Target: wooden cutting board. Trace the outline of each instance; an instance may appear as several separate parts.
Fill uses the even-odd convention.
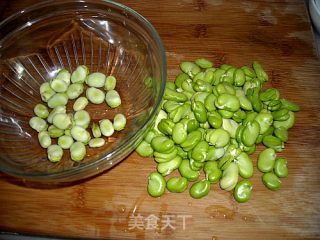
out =
[[[320,63],[316,56],[311,27],[304,1],[228,1],[224,0],[138,1],[130,0],[122,2],[145,16],[157,29],[165,45],[168,64],[168,76],[171,81],[178,72],[178,64],[184,60],[194,60],[199,57],[205,57],[213,60],[216,64],[227,63],[238,66],[251,64],[252,60],[257,59],[262,63],[270,77],[270,85],[279,89],[283,96],[298,103],[302,110],[296,116],[296,124],[289,134],[289,140],[284,151],[279,155],[287,158],[289,162],[290,176],[283,180],[282,190],[276,192],[268,191],[260,181],[261,175],[256,169],[253,179],[254,187],[252,198],[248,203],[240,204],[234,201],[231,193],[220,190],[218,186],[214,185],[209,195],[201,200],[193,200],[187,192],[180,194],[167,193],[160,198],[152,198],[146,193],[147,175],[155,169],[155,164],[151,158],[142,159],[134,152],[128,158],[111,170],[96,177],[68,187],[48,189],[39,189],[2,174],[0,178],[0,229],[4,231],[53,236],[119,239],[295,239],[311,239],[320,238],[320,152],[319,147],[320,119]],[[24,1],[1,1],[2,18],[36,1],[32,0]]]

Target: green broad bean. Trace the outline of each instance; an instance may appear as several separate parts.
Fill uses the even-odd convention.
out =
[[[157,127],[160,132],[166,135],[172,135],[173,131],[174,126],[175,128],[175,123],[170,119],[160,119],[162,120],[158,123]]]
[[[251,159],[250,158],[247,153],[243,152],[236,157],[236,161],[235,161],[238,166],[239,170],[239,173],[241,177],[246,178],[251,178],[253,175],[253,163]]]
[[[86,79],[86,82],[88,86],[93,87],[99,88],[104,87],[106,78],[105,74],[104,74],[100,72],[96,72],[89,74]]]
[[[147,133],[145,137],[144,136],[144,140],[148,143],[151,143],[152,139],[157,136],[159,135],[152,129],[150,129]]]
[[[59,106],[55,108],[49,113],[49,114],[47,119],[48,123],[52,123],[54,115],[58,113],[66,113],[66,106]]]
[[[284,148],[284,143],[278,138],[274,136],[270,135],[266,136],[264,136],[262,140],[262,143],[268,148],[272,148],[277,152],[281,152]]]
[[[278,100],[280,96],[280,94],[278,90],[274,88],[270,88],[260,93],[260,97],[259,95],[261,101],[266,102],[273,100]]]
[[[275,191],[279,189],[280,189],[281,185],[281,181],[274,173],[270,172],[266,173],[264,173],[262,177],[262,181],[267,188],[271,190]]]
[[[235,138],[236,132],[239,125],[239,124],[234,121],[235,120],[229,119],[223,119],[222,122],[222,129],[223,129],[228,132],[231,138]]]
[[[40,93],[42,101],[47,102],[48,102],[48,101],[56,92],[50,87],[50,83],[49,82],[45,82],[41,84],[40,89]]]
[[[182,105],[175,110],[170,113],[169,114],[169,118],[175,123],[179,122],[182,119],[188,114],[189,108],[187,105]]]
[[[236,185],[238,181],[238,177],[239,171],[237,164],[233,162],[231,162],[227,168],[223,171],[222,176],[220,180],[220,187],[225,190],[227,191],[231,191]]]
[[[233,116],[232,117],[233,120],[238,123],[242,123],[242,122],[246,117],[246,112],[240,109],[238,111],[234,112]]]
[[[177,92],[168,88],[165,89],[164,97],[162,97],[166,100],[168,100],[178,102],[184,102],[188,100],[187,96],[183,93]]]
[[[202,80],[196,80],[198,81],[194,81],[194,85],[193,87],[196,92],[205,92],[210,94],[211,92],[212,94],[213,89],[212,85],[209,83]]]
[[[272,171],[273,168],[275,163],[276,155],[275,150],[271,148],[268,148],[264,150],[259,154],[257,164],[258,169],[262,172],[268,172]]]
[[[209,181],[207,180],[204,180],[197,182],[193,184],[189,191],[189,192],[192,198],[199,199],[206,196],[210,191],[211,186]]]
[[[226,71],[232,67],[231,65],[227,64],[221,64],[220,67],[220,69],[222,69]]]
[[[242,144],[239,145],[239,146],[241,150],[245,152],[249,155],[253,154],[256,150],[256,145],[251,145],[253,146],[248,147]]]
[[[34,107],[33,111],[36,115],[37,117],[42,118],[47,118],[49,116],[49,112],[48,108],[44,105],[40,103],[39,103]]]
[[[80,67],[79,65],[73,73],[72,72],[71,78],[71,82],[74,83],[82,83],[80,84],[84,83],[86,78],[89,73],[89,71],[88,67],[84,65],[80,65]]]
[[[168,116],[166,112],[161,109],[160,110],[154,121],[154,126],[153,130],[154,130],[156,134],[160,134],[160,135],[162,134],[157,127],[157,126],[161,120],[162,119],[167,119]]]
[[[164,176],[166,176],[168,175],[175,170],[178,169],[182,161],[182,158],[179,156],[177,156],[171,160],[167,162],[159,163],[157,167],[157,171]]]
[[[47,103],[49,108],[55,108],[59,106],[64,106],[66,105],[68,101],[68,97],[66,93],[57,93],[55,94],[49,99]]]
[[[194,88],[193,90],[194,83],[191,79],[187,79],[183,81],[182,84],[181,88],[183,89],[185,94],[188,92],[194,94],[195,92]]]
[[[207,162],[206,162],[204,166],[204,170],[206,177],[207,180],[211,183],[217,183],[220,179],[222,175],[222,171],[218,168],[218,166],[217,162],[211,161]]]
[[[170,150],[174,147],[174,141],[165,136],[157,136],[153,138],[151,142],[151,145],[154,150],[155,151],[160,153],[164,153]]]
[[[185,74],[187,73],[181,72],[182,73],[178,74],[175,80],[175,84],[177,88],[182,88],[182,82],[186,80],[187,79],[189,79],[189,75]]]
[[[46,131],[48,127],[48,123],[47,125],[46,121],[39,117],[32,117],[29,121],[29,123],[30,127],[38,132]]]
[[[280,100],[282,104],[282,108],[288,109],[290,111],[295,112],[300,111],[300,109],[299,105],[296,104],[285,99],[282,99]]]
[[[206,123],[200,123],[199,125],[201,129],[206,130],[204,129],[209,129],[210,127],[210,125],[208,121],[204,122]]]
[[[153,149],[150,144],[143,140],[142,142],[141,140],[141,142],[136,149],[136,152],[142,157],[148,157],[152,156],[154,151],[153,150]]]
[[[74,142],[73,138],[70,136],[62,135],[64,136],[60,136],[58,139],[58,145],[63,149],[69,149]]]
[[[250,101],[246,96],[244,91],[242,89],[238,89],[237,88],[236,93],[235,93],[239,100],[240,106],[243,109],[249,111],[251,111],[253,107],[252,108],[252,103]]]
[[[273,119],[276,121],[284,121],[288,119],[289,117],[289,110],[288,110],[284,108],[281,109],[273,112],[272,113]]]
[[[216,86],[215,87],[213,91],[214,95],[217,96],[224,94],[226,94],[235,95],[236,91],[233,85],[230,84],[226,82],[222,82],[224,83],[221,83]]]
[[[55,92],[60,93],[64,92],[68,89],[68,85],[65,81],[58,79],[54,79],[50,81],[50,86]]]
[[[206,109],[208,112],[212,112],[216,110],[215,102],[216,98],[217,97],[213,94],[209,94],[209,96],[208,94],[204,101],[204,105]]]
[[[209,149],[209,144],[205,141],[200,141],[192,150],[191,158],[192,157],[195,161],[199,161],[202,162],[206,161],[208,149]]]
[[[50,137],[53,138],[57,138],[63,135],[64,135],[64,130],[58,128],[53,125],[52,125],[48,127],[48,132]]]
[[[174,91],[176,90],[176,86],[175,86],[174,82],[168,81],[166,83],[166,88],[168,88]]]
[[[217,129],[222,127],[222,123],[223,121],[221,116],[218,112],[214,111],[215,112],[208,112],[207,117],[207,119],[209,123],[213,128]]]
[[[199,123],[195,118],[193,119],[188,119],[185,124],[187,128],[187,132],[189,133],[198,129],[199,127]]]
[[[182,159],[186,159],[188,157],[188,153],[184,151],[181,147],[177,146],[176,147],[177,151],[177,155],[179,155]]]
[[[277,158],[275,161],[274,168],[274,172],[277,176],[281,178],[286,177],[288,176],[288,172],[287,159],[283,158]]]
[[[108,137],[112,136],[113,132],[114,134],[114,130],[113,123],[108,119],[104,119],[99,121],[99,125],[102,135]]]
[[[70,83],[71,75],[68,70],[64,69],[62,69],[57,73],[56,78],[57,79],[59,79],[64,81],[69,85]]]
[[[86,92],[86,96],[89,101],[94,104],[100,104],[104,102],[106,95],[103,91],[99,89],[94,87],[89,87],[91,88],[87,88]],[[109,95],[108,100],[110,97]]]
[[[271,113],[268,110],[264,109],[256,116],[255,121],[257,121],[259,123],[260,129],[260,134],[263,134],[269,129],[273,122],[273,117]]]
[[[205,123],[207,120],[207,112],[205,107],[203,103],[199,101],[195,101],[197,102],[192,102],[191,107],[196,119],[199,123]]]
[[[212,82],[214,75],[214,71],[216,70],[209,70],[212,69],[213,68],[209,68],[209,69],[208,68],[204,75],[203,80],[204,81],[210,84],[212,84]]]
[[[203,162],[199,162],[194,160],[194,159],[191,158],[189,161],[190,168],[195,171],[199,171],[203,168],[204,164]]]
[[[207,92],[196,92],[192,97],[191,101],[194,102],[198,101],[204,104],[205,104],[205,102],[206,98],[211,94]]]
[[[64,135],[69,136],[71,136],[71,129],[68,129],[64,130]]]
[[[71,129],[71,135],[75,141],[81,142],[87,144],[90,140],[91,139],[90,135],[88,131],[82,127],[78,126],[73,126]]]
[[[115,115],[113,122],[113,126],[115,131],[120,131],[124,129],[126,125],[126,118],[124,114],[119,113]]]
[[[225,153],[225,149],[223,148],[216,148],[213,146],[209,146],[208,153],[207,151],[207,156],[206,160],[209,161],[215,161],[221,158]]]
[[[264,104],[266,104],[267,105],[267,109],[270,111],[275,111],[279,110],[282,106],[282,104],[280,100],[272,100]]]
[[[179,193],[183,192],[187,189],[188,185],[188,180],[186,178],[182,177],[171,177],[167,182],[166,184],[167,188],[170,192]]]
[[[244,66],[240,68],[244,71],[245,76],[247,76],[251,78],[255,78],[256,76],[255,72],[250,68],[248,66]]]
[[[86,154],[86,149],[85,145],[81,142],[75,142],[71,145],[70,150],[70,155],[72,160],[75,161],[82,161]]]
[[[103,147],[101,146],[105,145],[105,140],[102,138],[94,138],[90,140],[88,144],[90,146],[88,147],[94,148]]]
[[[240,108],[240,104],[239,100],[236,96],[229,94],[226,93],[219,95],[215,102],[216,107],[220,109],[225,110],[232,112],[234,112],[238,110]]]
[[[175,124],[172,130],[172,137],[173,141],[177,144],[180,144],[186,140],[187,138],[188,133],[187,132],[187,126],[184,124],[180,122],[176,124]]]
[[[93,137],[96,138],[100,138],[102,136],[100,128],[96,123],[93,123],[91,127]]]
[[[84,110],[80,110],[76,112],[75,113],[73,117],[73,118],[75,125],[80,126],[86,129],[86,127],[87,129],[90,123],[91,119],[91,118],[88,112]]]
[[[178,151],[175,147],[171,149],[168,152],[162,153],[154,151],[154,158],[156,162],[160,163],[167,162],[171,160],[177,156],[177,153]]]
[[[179,171],[182,177],[184,177],[189,181],[195,181],[199,178],[200,174],[199,171],[192,170],[190,166],[189,160],[185,159],[183,159],[179,167]]]
[[[48,132],[46,131],[42,131],[38,133],[38,139],[40,144],[42,148],[48,148],[51,144],[52,143],[51,138]]]
[[[107,91],[114,90],[116,86],[116,83],[117,81],[115,77],[110,75],[111,76],[107,76],[105,80],[104,90],[105,89]]]
[[[246,119],[244,119],[243,124],[245,127],[249,122],[253,122],[258,114],[259,113],[255,112],[251,111],[253,112],[247,112],[246,117]]]
[[[250,199],[253,187],[252,186],[252,182],[246,179],[239,182],[238,182],[234,190],[233,195],[236,201],[240,203],[242,203],[246,202]]]
[[[70,128],[72,125],[72,120],[70,115],[65,113],[59,113],[55,114],[52,121],[54,126],[55,126],[60,129],[64,130]]]
[[[152,172],[148,177],[148,183],[147,190],[150,196],[155,197],[159,197],[164,194],[166,186],[166,182],[163,176],[157,172]]]
[[[220,129],[216,129],[210,132],[209,137],[207,133],[207,138],[209,143],[217,148],[225,147],[229,142],[230,140],[230,136],[228,132],[223,129],[219,128]]]
[[[120,106],[121,104],[121,99],[119,93],[115,90],[111,90],[106,93],[105,100],[109,107],[114,108],[116,108]]]
[[[58,145],[55,144],[53,145],[48,146],[47,150],[47,154],[48,158],[51,162],[59,162],[61,159],[63,155],[63,149]]]
[[[74,102],[73,106],[73,110],[75,111],[79,111],[85,109],[85,108],[88,104],[89,102],[87,98],[85,97],[80,97]]]
[[[214,86],[218,85],[220,82],[221,77],[225,74],[226,70],[222,69],[218,69],[215,71],[214,72],[212,83]]]
[[[254,122],[248,122],[246,126],[245,127],[242,132],[241,141],[244,145],[249,147],[255,144],[256,141],[259,135],[260,130],[260,126],[258,122],[256,121],[252,121]]]
[[[193,149],[198,143],[202,138],[202,134],[201,131],[197,130],[190,132],[187,136],[186,140],[179,145],[186,151],[189,151]]]
[[[213,64],[212,62],[204,58],[200,58],[196,60],[195,63],[200,67],[204,69],[211,68],[212,68]]]
[[[276,128],[284,127],[286,129],[292,128],[294,124],[295,120],[295,117],[293,112],[291,111],[289,111],[289,118],[287,120],[281,121],[275,121],[273,122],[273,126]]]
[[[240,87],[244,85],[245,81],[245,75],[244,71],[240,68],[239,68],[235,70],[233,75],[233,79],[234,85]]]
[[[200,67],[194,63],[192,62],[182,62],[180,65],[181,70],[185,73],[192,77],[194,76],[201,71]]]
[[[287,142],[288,140],[288,131],[287,129],[283,127],[279,127],[279,128],[274,129],[274,133],[277,138],[278,138],[283,142]]]
[[[258,61],[254,61],[252,67],[253,65],[253,68],[257,77],[261,82],[268,81],[268,76]]]
[[[79,97],[84,91],[84,85],[81,83],[74,83],[70,85],[69,86],[66,92],[66,93],[69,99],[75,99]]]
[[[165,102],[163,106],[163,109],[167,112],[169,113],[175,110],[182,105],[181,104],[181,103],[173,101],[168,100],[168,101]]]

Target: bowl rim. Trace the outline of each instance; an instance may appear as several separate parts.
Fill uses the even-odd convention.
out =
[[[104,168],[99,171],[90,171],[94,169],[99,170],[99,166],[106,162],[111,155],[119,155],[123,150],[124,152],[123,146],[130,144],[129,148],[135,144],[142,136],[137,133],[150,127],[157,113],[160,109],[161,101],[164,94],[167,77],[167,63],[165,49],[159,34],[151,23],[146,18],[136,11],[126,5],[110,0],[102,0],[98,1],[92,0],[49,0],[34,4],[19,11],[9,16],[0,22],[0,29],[5,25],[18,18],[31,12],[43,8],[41,7],[70,3],[85,3],[87,2],[101,4],[103,5],[108,4],[111,6],[120,8],[128,12],[144,24],[154,41],[159,50],[159,54],[161,58],[161,65],[160,74],[161,76],[160,91],[153,110],[143,124],[137,129],[136,134],[131,135],[128,139],[111,152],[102,156],[95,161],[69,169],[57,172],[35,173],[30,173],[26,174],[6,169],[3,169],[0,165],[0,170],[10,175],[36,181],[44,181],[48,182],[52,181],[65,182],[69,182],[82,179],[87,178],[100,173],[116,165],[127,157],[133,150],[125,153],[125,157],[121,157],[122,159],[115,162],[110,162],[111,167]],[[91,174],[81,177],[75,177],[88,170]],[[15,30],[20,26],[16,26],[13,30]],[[29,21],[35,20],[33,18]],[[64,179],[69,178],[71,179]]]

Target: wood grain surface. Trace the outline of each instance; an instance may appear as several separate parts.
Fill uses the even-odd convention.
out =
[[[270,76],[270,85],[279,89],[283,96],[298,103],[302,110],[296,114],[296,125],[289,131],[289,140],[284,151],[278,155],[288,158],[290,174],[288,178],[284,179],[282,189],[277,192],[268,191],[261,182],[261,174],[256,170],[253,178],[254,190],[251,201],[241,205],[234,201],[231,193],[220,190],[218,186],[214,185],[209,195],[201,200],[193,200],[187,192],[180,194],[167,193],[160,198],[150,198],[146,191],[147,177],[149,173],[155,170],[155,164],[151,158],[144,159],[133,153],[113,169],[98,176],[73,185],[57,188],[43,188],[16,180],[3,174],[0,175],[0,230],[4,231],[51,236],[115,239],[288,239],[313,239],[320,238],[320,152],[319,148],[320,126],[320,63],[316,56],[311,27],[304,1],[293,0],[287,1],[274,1],[178,0],[147,1],[120,1],[142,14],[155,26],[165,45],[168,64],[168,79],[173,80],[178,71],[178,64],[183,60],[194,60],[199,57],[205,57],[213,60],[216,64],[227,63],[239,66],[248,65],[255,59],[261,62]],[[0,1],[1,19],[37,1],[33,0]],[[155,228],[151,224],[152,218],[158,220]],[[140,224],[133,225],[133,220]]]

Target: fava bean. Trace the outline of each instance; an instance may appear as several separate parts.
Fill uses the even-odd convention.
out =
[[[177,156],[171,160],[167,162],[161,163],[158,164],[157,168],[158,172],[162,174],[163,176],[167,176],[168,175],[175,170],[178,169],[182,161],[182,160],[180,156]]]
[[[95,72],[90,74],[89,74],[87,78],[86,77],[86,82],[88,86],[93,87],[100,88],[105,86],[106,77],[105,74],[104,74],[100,72]]]
[[[38,132],[46,131],[48,127],[47,123],[46,122],[46,121],[39,117],[32,117],[29,121],[29,123],[30,127],[37,131]]]
[[[240,176],[244,178],[249,178],[253,176],[253,165],[252,161],[248,155],[247,153],[243,152],[236,157],[236,164],[238,165],[239,171]]]
[[[279,189],[280,189],[281,185],[281,181],[274,173],[270,172],[266,173],[264,173],[262,177],[262,180],[265,186],[271,190],[275,191]]]
[[[199,178],[200,174],[199,171],[192,170],[190,166],[189,160],[185,160],[187,159],[183,160],[182,161],[179,167],[179,171],[181,175],[181,176],[185,177],[188,181],[195,181]]]
[[[274,172],[277,176],[283,178],[281,177],[286,177],[288,176],[288,172],[287,161],[285,158],[279,158],[275,160],[274,168]]]
[[[107,103],[109,107],[113,108],[117,108],[118,107],[121,105],[121,99],[119,93],[115,90],[111,90],[109,91],[108,91],[105,97],[106,103]]]
[[[40,144],[42,148],[48,148],[51,144],[52,143],[49,133],[46,131],[42,131],[38,133],[38,139]]]
[[[236,163],[231,162],[227,168],[223,171],[222,176],[220,182],[220,187],[225,190],[230,191],[235,187],[238,181],[238,177],[239,171],[238,167],[236,164]]]
[[[246,179],[237,183],[236,187],[235,188],[233,193],[234,197],[235,198],[237,202],[242,203],[246,202],[250,199],[252,191],[252,182]]]
[[[160,197],[165,191],[166,186],[166,182],[163,176],[160,174],[156,172],[154,172],[150,174],[148,178],[148,185],[147,189],[150,196],[155,197]]]
[[[83,127],[79,126],[73,126],[71,130],[71,134],[73,138],[74,139],[79,142],[87,144],[90,140],[91,138],[89,132],[84,129]]]
[[[79,111],[85,109],[85,108],[88,104],[89,102],[87,98],[85,97],[80,97],[74,102],[73,106],[73,110],[75,111]]]
[[[55,114],[52,121],[54,126],[55,126],[60,129],[64,130],[67,129],[72,126],[72,122],[71,117],[69,114],[63,113],[58,113],[56,114]]]
[[[70,85],[69,86],[66,92],[66,93],[69,99],[75,99],[77,98],[83,93],[84,89],[84,85],[81,83],[74,83]]]
[[[84,159],[82,158],[84,158],[86,154],[86,150],[85,145],[81,142],[75,142],[71,145],[70,150],[71,159],[74,161],[80,161]]]
[[[64,136],[60,136],[58,139],[58,145],[63,149],[69,149],[74,142],[73,138],[70,136],[62,135]]]
[[[119,113],[115,115],[113,122],[113,126],[115,131],[120,131],[124,129],[126,125],[126,119],[125,115],[124,115],[120,113]]]
[[[210,182],[207,180],[204,180],[197,182],[193,184],[189,191],[192,198],[199,199],[207,195],[208,195],[209,192],[211,187]]]
[[[47,151],[48,159],[52,162],[59,162],[61,159],[63,155],[63,151],[61,147],[58,145],[55,144],[53,145],[48,146]]]
[[[187,189],[188,185],[188,182],[186,178],[182,177],[173,177],[168,180],[166,185],[168,190],[171,192],[179,193],[183,192]]]
[[[114,134],[114,130],[113,123],[108,119],[104,119],[99,121],[99,125],[102,135],[108,137],[112,136],[113,132]]]
[[[180,123],[175,124],[172,131],[172,137],[173,141],[177,144],[181,144],[183,142],[187,139],[187,126],[180,122]]]
[[[151,142],[151,145],[154,150],[161,153],[164,153],[169,150],[173,148],[174,144],[174,142],[170,139],[164,136],[158,136],[154,138],[153,138]]]
[[[264,150],[259,154],[257,165],[258,169],[262,172],[268,172],[272,171],[275,162],[276,156],[275,150],[271,148],[268,148]]]
[[[47,103],[50,108],[55,108],[59,106],[64,106],[66,105],[68,101],[68,97],[66,93],[57,93],[55,94],[49,99]]]
[[[101,147],[105,144],[105,140],[102,138],[94,138],[90,140],[88,145],[90,146],[88,147],[94,148]]]
[[[89,87],[91,88],[87,88],[86,92],[86,96],[89,101],[94,104],[100,104],[104,102],[106,96],[103,91],[99,89],[94,87]]]
[[[52,125],[48,127],[48,132],[50,137],[53,138],[57,138],[63,135],[64,135],[64,130],[56,127],[53,125]]]
[[[80,65],[80,67],[79,65],[73,73],[72,72],[71,78],[71,82],[74,83],[84,83],[86,78],[89,73],[89,69],[84,65]]]
[[[145,157],[149,157],[153,155],[153,149],[150,144],[145,141],[144,141],[140,142],[140,143],[136,149],[136,151],[140,156]]]
[[[104,89],[107,91],[114,90],[116,86],[116,83],[117,81],[115,77],[110,75],[111,76],[106,77],[105,82]]]
[[[36,116],[44,119],[48,117],[49,113],[48,109],[45,105],[41,104],[37,104],[34,108],[34,112],[36,115]]]

